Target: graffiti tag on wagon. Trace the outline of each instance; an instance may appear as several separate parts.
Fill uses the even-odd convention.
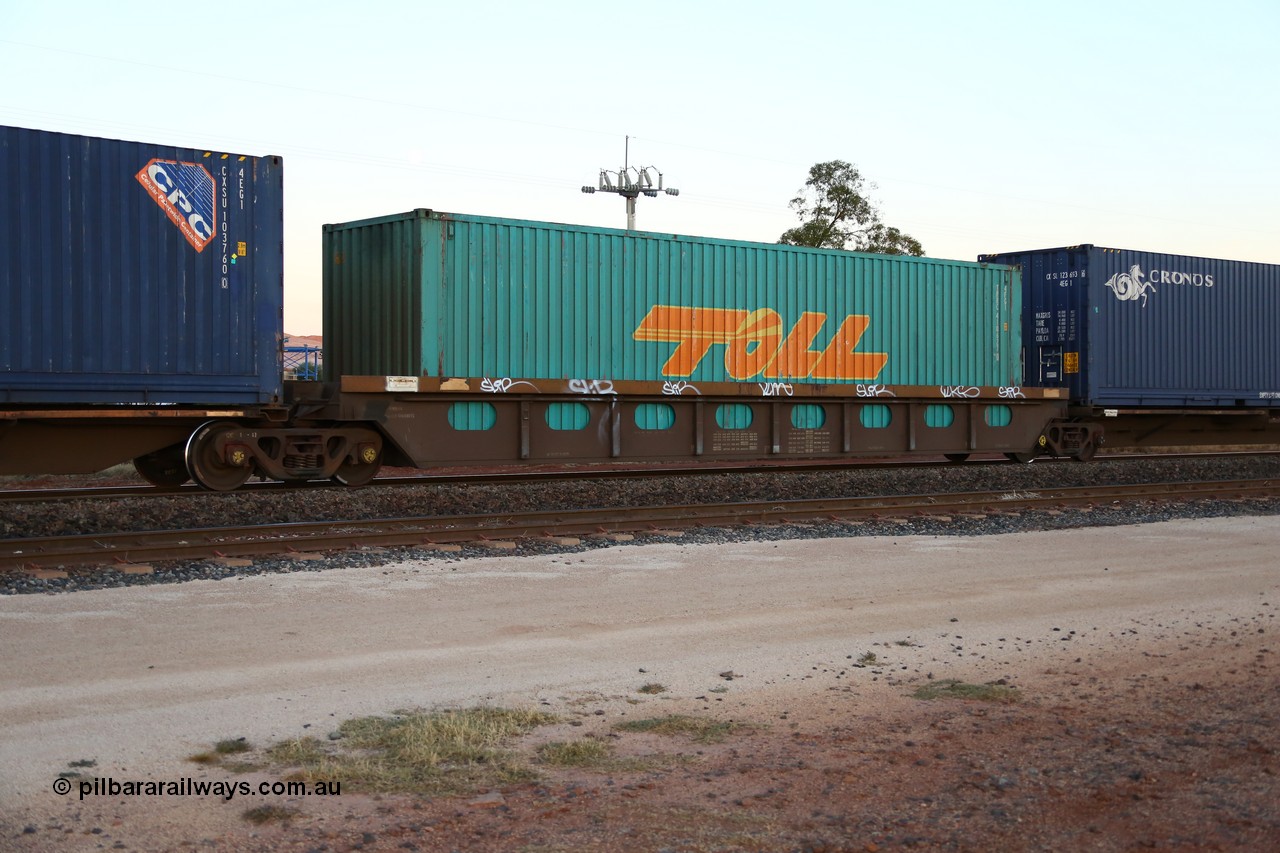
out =
[[[880,397],[884,396],[893,397],[897,395],[884,384],[874,384],[872,385],[859,385],[855,386],[855,392],[858,397]]]
[[[654,305],[632,334],[636,341],[675,343],[675,349],[660,370],[667,377],[690,377],[715,346],[723,346],[725,371],[734,380],[747,380],[759,377],[769,380],[799,379],[874,380],[888,361],[888,353],[855,351],[870,322],[870,315],[851,314],[844,317],[825,348],[812,348],[827,322],[828,314],[804,311],[788,331],[780,314],[773,309],[742,310],[666,305]]]
[[[484,377],[480,384],[481,391],[495,394],[502,393],[506,393],[520,386],[526,386],[536,392],[538,389],[533,383],[522,380],[517,380],[507,377],[494,378]]]
[[[694,395],[701,396],[701,391],[695,386],[689,383],[679,380],[673,382],[669,380],[663,383],[662,394],[670,396],[679,396],[688,393]]]
[[[592,395],[613,395],[617,393],[611,380],[599,379],[569,379],[568,384],[568,391],[575,394]]]
[[[979,388],[972,386],[941,386],[939,389],[941,396],[946,399],[961,398],[974,398],[979,396],[981,392]]]

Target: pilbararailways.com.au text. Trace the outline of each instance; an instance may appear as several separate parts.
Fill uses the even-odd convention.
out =
[[[337,781],[319,781],[310,783],[301,781],[265,781],[256,784],[245,781],[221,781],[199,780],[188,777],[173,781],[141,781],[135,780],[119,781],[109,777],[73,781],[65,778],[55,779],[53,786],[54,793],[66,795],[77,789],[80,801],[91,796],[163,797],[168,796],[217,796],[228,802],[239,796],[341,796],[341,783]]]

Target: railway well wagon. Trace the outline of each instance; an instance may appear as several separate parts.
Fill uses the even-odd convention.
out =
[[[418,210],[324,227],[325,371],[340,388],[327,412],[338,421],[375,421],[388,440],[388,457],[415,466],[491,461],[503,451],[521,460],[848,458],[909,453],[1005,452],[1030,456],[1042,435],[1049,450],[1079,451],[1044,427],[1065,408],[1065,395],[1022,387],[1020,310],[1022,294],[1017,271],[1006,265],[867,254]]]

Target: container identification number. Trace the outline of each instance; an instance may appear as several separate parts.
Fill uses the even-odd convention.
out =
[[[223,213],[220,224],[221,258],[221,274],[220,287],[225,290],[229,288],[229,267],[235,264],[238,257],[245,255],[245,242],[238,242],[236,253],[230,254],[230,239],[228,229],[227,209],[229,205],[229,168],[224,164],[221,168],[221,183],[220,204]],[[245,193],[245,168],[241,165],[238,170],[238,194],[239,210],[244,211]]]

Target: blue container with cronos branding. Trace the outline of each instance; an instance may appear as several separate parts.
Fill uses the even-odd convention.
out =
[[[980,261],[1016,265],[1022,269],[1025,370],[1027,385],[1066,388],[1076,405],[1106,408],[1205,408],[1280,407],[1280,265],[1216,259],[1082,245],[1073,247],[983,255]]]
[[[73,406],[107,404],[265,405],[282,399],[282,163],[278,157],[259,157],[0,126],[0,405]]]

